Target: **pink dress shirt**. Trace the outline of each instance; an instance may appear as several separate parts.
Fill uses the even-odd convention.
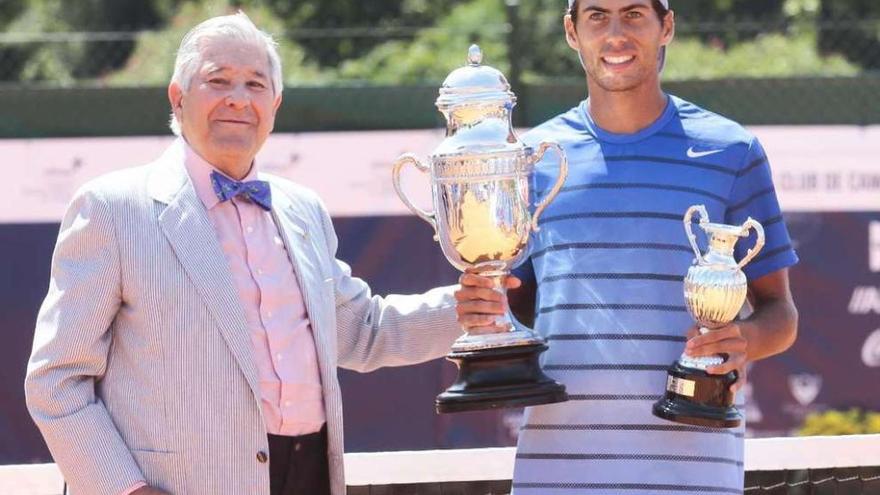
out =
[[[259,376],[262,411],[268,434],[295,436],[320,431],[326,420],[314,338],[294,268],[279,230],[271,214],[245,198],[237,197],[221,203],[213,189],[210,176],[216,169],[201,157],[181,139],[179,144],[186,149],[185,166],[196,193],[205,207],[230,268],[234,284],[246,317]],[[256,180],[257,176],[255,164],[244,181]],[[122,494],[127,495],[146,484],[141,481]]]
[[[269,434],[292,436],[318,432],[326,421],[315,345],[311,327],[293,265],[272,215],[247,199],[239,196],[221,204],[211,185],[210,175],[215,169],[186,145],[186,168],[198,196],[205,206],[227,260],[248,324],[259,375],[263,414]],[[255,165],[243,181],[257,180]]]

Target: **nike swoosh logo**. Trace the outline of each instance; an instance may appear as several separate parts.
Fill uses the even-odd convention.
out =
[[[687,156],[691,158],[699,158],[716,154],[724,151],[723,149],[715,150],[703,151],[699,152],[695,151],[693,147],[690,147],[687,151]]]

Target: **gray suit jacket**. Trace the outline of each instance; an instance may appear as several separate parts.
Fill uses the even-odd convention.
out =
[[[247,325],[227,264],[206,211],[192,187],[183,164],[183,146],[179,140],[155,163],[110,174],[85,185],[75,196],[63,220],[53,259],[49,291],[39,314],[25,386],[28,407],[74,494],[116,495],[140,478],[175,495],[269,494],[269,464],[257,462],[257,452],[269,450],[261,409],[258,381]],[[336,366],[362,371],[421,362],[443,356],[459,333],[450,286],[414,296],[373,297],[365,281],[352,277],[348,265],[335,259],[337,241],[329,215],[314,193],[281,178],[262,176],[271,182],[275,220],[283,234],[305,301],[316,342],[327,417],[332,493],[344,494],[342,405]]]

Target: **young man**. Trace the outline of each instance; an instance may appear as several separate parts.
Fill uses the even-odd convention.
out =
[[[571,167],[564,190],[545,212],[528,261],[508,282],[510,300],[514,312],[547,338],[550,348],[543,357],[543,369],[566,386],[571,401],[527,409],[519,441],[514,480],[515,493],[680,494],[743,492],[743,426],[730,430],[681,425],[653,417],[652,405],[665,391],[666,369],[684,350],[694,357],[725,353],[728,361],[708,371],[721,375],[735,369],[743,376],[745,363],[783,352],[796,338],[797,314],[789,292],[787,268],[797,262],[776,198],[766,157],[758,141],[737,124],[662,91],[659,76],[674,29],[674,15],[666,0],[571,0],[564,21],[566,40],[583,61],[590,98],[533,130],[524,138],[531,146],[544,140],[560,142],[567,154]],[[683,302],[682,281],[694,257],[682,227],[683,214],[693,204],[705,204],[714,223],[742,224],[749,215],[763,224],[768,241],[761,254],[745,268],[753,311],[752,316],[700,337]],[[457,294],[459,319],[466,328],[490,327],[494,315],[503,311],[503,302],[485,278],[467,272],[461,279],[463,287]],[[542,198],[556,176],[555,163],[549,160],[538,165],[533,185],[534,194]],[[739,241],[736,256],[739,260],[753,240]]]

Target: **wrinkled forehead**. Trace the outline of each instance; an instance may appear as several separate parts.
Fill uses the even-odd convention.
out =
[[[229,70],[252,73],[257,73],[266,78],[270,77],[271,70],[269,55],[265,47],[255,41],[237,39],[233,37],[207,37],[200,40],[198,49],[200,54],[201,64],[200,71],[205,72],[213,72],[219,70]]]
[[[667,9],[669,8],[669,0],[660,0],[661,4]],[[568,0],[568,5],[570,9],[576,0]]]

